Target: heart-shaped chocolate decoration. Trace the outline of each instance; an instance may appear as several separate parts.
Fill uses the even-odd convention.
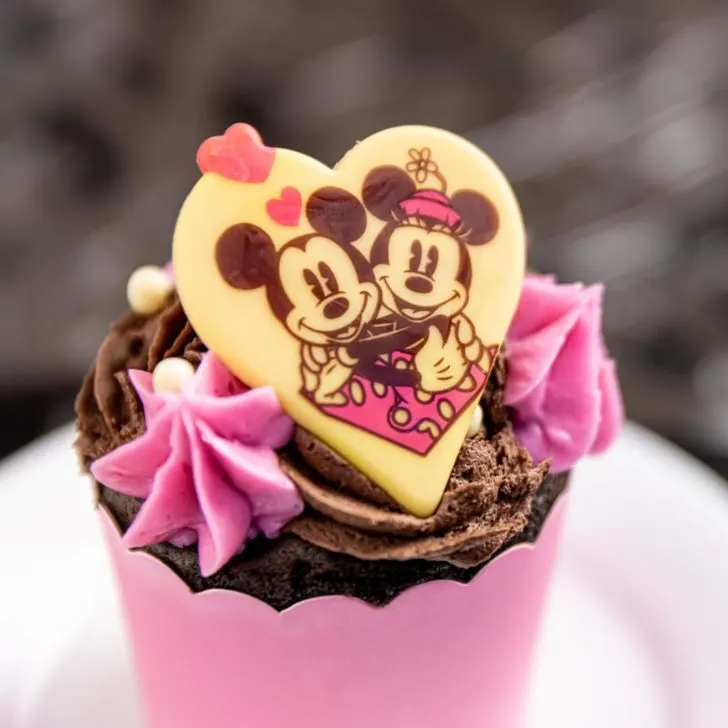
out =
[[[281,192],[280,197],[272,199],[267,202],[266,207],[269,217],[279,224],[288,227],[295,227],[299,222],[302,209],[302,201],[300,192],[294,187],[285,187]]]
[[[266,180],[273,163],[275,150],[264,145],[256,129],[247,124],[237,123],[229,127],[223,135],[208,138],[200,147],[197,154],[197,165],[203,173],[213,172],[242,182],[262,182]]]
[[[525,236],[519,208],[509,184],[494,163],[472,144],[450,133],[427,127],[410,126],[385,130],[357,144],[333,170],[300,153],[278,148],[266,180],[242,182],[213,173],[204,174],[185,201],[176,227],[173,256],[175,281],[186,313],[201,338],[240,379],[252,386],[273,385],[288,414],[300,425],[319,437],[410,511],[424,517],[436,510],[494,359],[516,309],[525,269]],[[269,203],[291,186],[300,193],[303,206],[295,220],[290,215],[273,222]]]

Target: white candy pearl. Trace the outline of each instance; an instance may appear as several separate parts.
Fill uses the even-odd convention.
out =
[[[183,383],[189,378],[193,376],[195,371],[193,365],[185,359],[176,357],[161,360],[154,369],[152,381],[155,392],[165,392],[176,393],[180,392]]]
[[[483,412],[482,407],[479,405],[474,409],[471,420],[467,433],[467,437],[472,437],[476,435],[480,430],[482,426],[483,420]]]
[[[171,278],[162,268],[151,265],[139,267],[134,271],[128,280],[127,287],[127,299],[130,307],[135,313],[143,315],[151,315],[160,309],[171,292],[174,286]]]

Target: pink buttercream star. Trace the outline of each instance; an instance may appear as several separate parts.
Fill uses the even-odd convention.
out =
[[[602,336],[602,306],[603,290],[601,286],[586,287],[581,284],[558,285],[552,276],[528,276],[525,281],[519,306],[507,336],[509,371],[505,400],[514,409],[514,425],[517,435],[536,460],[552,459],[552,471],[567,471],[583,454],[603,452],[617,436],[623,417],[623,406],[614,363],[609,357]]]
[[[274,449],[283,446],[292,436],[293,422],[283,411],[272,387],[246,389],[212,353],[207,353],[194,377],[185,382],[179,394],[153,391],[151,373],[131,369],[129,376],[143,404],[147,428],[145,433],[94,462],[90,469],[97,480],[113,490],[146,500],[124,537],[127,547],[134,548],[166,541],[182,546],[197,542],[201,574],[208,576],[218,570],[243,547],[247,539],[261,532],[270,538],[277,536],[283,526],[302,511],[303,503],[297,489],[281,470]]]

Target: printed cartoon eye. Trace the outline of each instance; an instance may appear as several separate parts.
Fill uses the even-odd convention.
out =
[[[304,282],[310,287],[311,291],[318,301],[320,301],[326,296],[321,283],[315,273],[306,267],[303,272]]]
[[[419,268],[422,260],[422,246],[419,240],[415,239],[410,245],[411,255],[408,270],[410,272],[419,272]]]
[[[425,274],[429,276],[430,278],[434,277],[435,272],[437,268],[439,256],[438,248],[435,246],[430,246],[428,250],[427,261],[425,267]]]
[[[318,266],[320,275],[323,280],[326,291],[329,295],[331,295],[339,293],[340,289],[338,282],[335,275],[330,267],[326,263],[320,262]]]

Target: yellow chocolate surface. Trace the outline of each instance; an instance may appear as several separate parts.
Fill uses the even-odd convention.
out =
[[[297,423],[319,437],[415,515],[428,516],[438,506],[498,346],[502,343],[518,301],[525,269],[525,234],[514,192],[497,166],[479,149],[456,135],[429,127],[409,126],[384,130],[355,145],[333,169],[297,152],[276,148],[268,177],[263,182],[240,182],[209,171],[201,177],[183,204],[174,233],[173,260],[175,281],[183,307],[199,336],[241,380],[251,386],[272,385],[285,409]],[[417,401],[433,401],[433,422],[410,422],[418,405],[395,407],[386,413],[375,399],[389,384],[366,385],[359,345],[390,323],[412,335],[402,357],[384,352],[375,362],[389,371],[402,368],[419,382],[408,390]],[[470,223],[461,191],[469,191],[488,201],[496,213],[495,233],[485,242],[468,243],[479,227]],[[409,177],[412,188],[386,219],[373,214],[365,199],[385,197],[398,178],[391,167]],[[365,407],[371,407],[371,417],[390,417],[394,434],[389,438],[334,417],[338,407],[356,417],[369,417]],[[483,381],[468,396],[467,405],[454,412],[449,392],[462,399],[472,367],[484,371]],[[334,212],[327,212],[328,201],[347,200],[335,190],[346,191],[360,202],[362,210],[342,202]],[[433,440],[425,454],[400,443],[416,441],[415,431]],[[334,232],[314,228],[312,220],[318,209]],[[260,250],[269,240],[273,247],[263,255]],[[355,241],[341,240],[360,231]]]

